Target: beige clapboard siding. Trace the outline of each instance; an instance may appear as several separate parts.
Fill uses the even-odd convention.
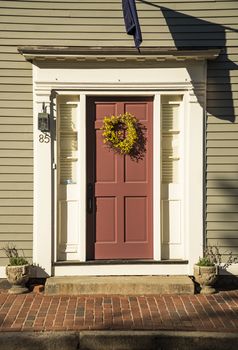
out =
[[[48,17],[36,16],[38,15],[30,16],[17,16],[9,15],[5,16],[1,15],[1,23],[18,24],[41,24],[49,26],[49,32],[52,25],[57,25],[60,23],[64,26],[68,25],[70,26],[75,25],[79,26],[87,25],[91,27],[104,26],[123,26],[123,20],[118,11],[118,18],[112,18],[109,16],[105,17],[90,17],[86,18],[78,17],[71,17],[67,15],[64,17],[59,17],[55,16],[50,18],[50,23]],[[143,30],[145,26],[149,26],[153,25],[160,26],[167,26],[164,16],[157,18],[155,23],[151,23],[151,18],[144,18],[140,16],[140,23]],[[238,24],[235,16],[227,17],[220,16],[215,18],[215,23],[221,25],[225,24],[234,26]],[[194,26],[194,21],[190,18],[179,17],[177,18],[173,18],[173,21],[172,25],[175,30],[175,26],[186,26],[184,25]],[[205,26],[211,26],[210,22],[213,23],[214,21],[214,16],[204,18],[208,22]],[[8,49],[13,52],[15,49]]]
[[[96,31],[102,33],[108,33],[109,29],[113,33],[122,33],[124,30],[124,24],[122,21],[117,24],[113,21],[109,23],[102,22],[102,23],[95,24],[95,20],[89,26],[89,23],[85,24],[79,23],[72,24],[72,20],[68,23],[62,24],[52,24],[44,25],[47,23],[39,24],[17,24],[18,32],[28,31],[32,33],[43,33],[44,36],[47,33],[69,33],[73,34],[86,33],[93,33]],[[141,28],[143,29],[143,33],[169,33],[169,29],[167,25],[165,20],[159,25],[152,25],[148,22],[142,19],[141,24]],[[190,33],[214,33],[214,26],[211,24],[207,24],[201,28],[197,25],[190,25]],[[12,33],[16,32],[16,23],[2,23],[0,27],[2,31]],[[186,25],[178,24],[177,25],[173,24],[170,29],[174,30],[181,35],[186,33],[187,27]],[[2,52],[1,56],[7,60],[15,58],[13,54],[11,58]],[[217,34],[225,31],[221,28],[217,28]],[[238,25],[233,23],[232,28],[238,30]],[[226,30],[226,31],[231,37],[233,36],[232,31]],[[57,19],[56,23],[60,22]]]
[[[15,93],[13,94],[21,92],[22,93],[30,93],[32,97],[32,85],[30,84],[12,84],[0,83],[0,93],[5,92],[3,93],[9,92],[10,94]]]
[[[114,46],[116,41],[120,46],[133,46],[133,38],[126,35],[121,10],[121,0],[43,0],[7,1],[0,1],[0,152],[2,173],[0,169],[0,194],[9,198],[0,198],[0,215],[5,215],[10,224],[10,216],[31,218],[32,211],[32,192],[33,177],[32,172],[32,159],[33,155],[32,142],[32,68],[17,51],[17,46],[24,45],[95,46]],[[235,232],[233,219],[238,210],[238,195],[231,195],[231,188],[238,189],[237,176],[238,137],[238,72],[233,65],[231,69],[231,61],[238,64],[238,49],[237,22],[238,2],[221,0],[217,1],[200,0],[196,1],[187,0],[179,1],[155,0],[152,4],[136,1],[145,46],[160,46],[175,47],[173,33],[176,33],[176,45],[210,47],[227,45],[226,49],[216,61],[208,63],[207,98],[207,163],[207,234],[209,239],[224,239],[232,246]],[[19,243],[32,240],[31,232],[18,231],[15,225],[17,239]],[[0,243],[6,240],[8,234],[11,241],[14,237],[12,232],[1,232]],[[222,222],[224,207],[235,215],[228,215]],[[235,113],[235,124],[224,118],[234,117]],[[31,255],[31,242],[26,254]],[[161,6],[173,10],[161,11]],[[210,223],[215,221],[217,224],[211,228]],[[14,199],[9,197],[16,191]],[[19,130],[13,130],[16,124]],[[229,103],[233,97],[234,104]],[[166,24],[170,21],[170,29]],[[223,222],[226,227],[222,229]],[[22,198],[23,193],[28,193]],[[5,260],[0,258],[0,263]],[[20,168],[25,169],[21,173]],[[211,218],[210,213],[215,214]]]
[[[21,8],[25,8],[25,9],[34,7],[34,9],[54,9],[55,3],[57,3],[57,9],[69,9],[69,8],[73,10],[78,9],[85,10],[83,9],[90,10],[90,1],[77,1],[79,2],[68,1],[65,3],[58,1],[10,1],[10,5],[8,1],[1,1],[0,7]],[[153,1],[153,5],[161,6],[161,4],[168,4],[173,5],[173,9],[180,10],[197,10],[197,3],[202,3],[201,7],[204,9],[211,9],[212,6],[215,9],[238,9],[237,2],[233,1],[219,1],[221,2],[213,1],[202,1],[187,2],[183,0],[183,1],[165,1]],[[96,0],[92,1],[95,10],[97,9],[101,9],[102,5],[105,10],[117,9],[121,10],[121,2],[117,0],[113,1],[104,1]],[[138,2],[137,7],[142,10],[146,10],[150,7],[149,3],[142,3]]]

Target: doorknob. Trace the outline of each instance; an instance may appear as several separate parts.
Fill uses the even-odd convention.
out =
[[[88,183],[87,188],[87,211],[88,213],[92,213],[93,211],[93,187],[92,183]]]

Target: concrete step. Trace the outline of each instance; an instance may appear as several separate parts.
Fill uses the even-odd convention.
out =
[[[62,277],[51,277],[47,279],[45,287],[45,294],[51,295],[53,294],[76,295],[98,295],[102,294],[113,295],[139,295],[162,294],[194,294],[194,282],[187,276],[66,276]]]

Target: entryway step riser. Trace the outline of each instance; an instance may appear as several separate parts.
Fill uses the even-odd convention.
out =
[[[52,277],[47,280],[45,287],[45,293],[49,295],[55,294],[72,295],[100,295],[104,294],[113,295],[135,295],[170,294],[194,294],[194,285],[191,279],[187,276],[102,276],[75,276],[71,277],[65,276],[67,277]]]

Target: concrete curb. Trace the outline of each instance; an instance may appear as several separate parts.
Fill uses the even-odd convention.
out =
[[[58,332],[0,332],[1,339],[0,346],[0,350],[4,350],[8,349],[15,350],[76,350],[192,350],[209,350],[213,349],[220,350],[237,350],[238,342],[238,334],[232,333],[200,332],[149,331],[93,331],[71,332]]]

